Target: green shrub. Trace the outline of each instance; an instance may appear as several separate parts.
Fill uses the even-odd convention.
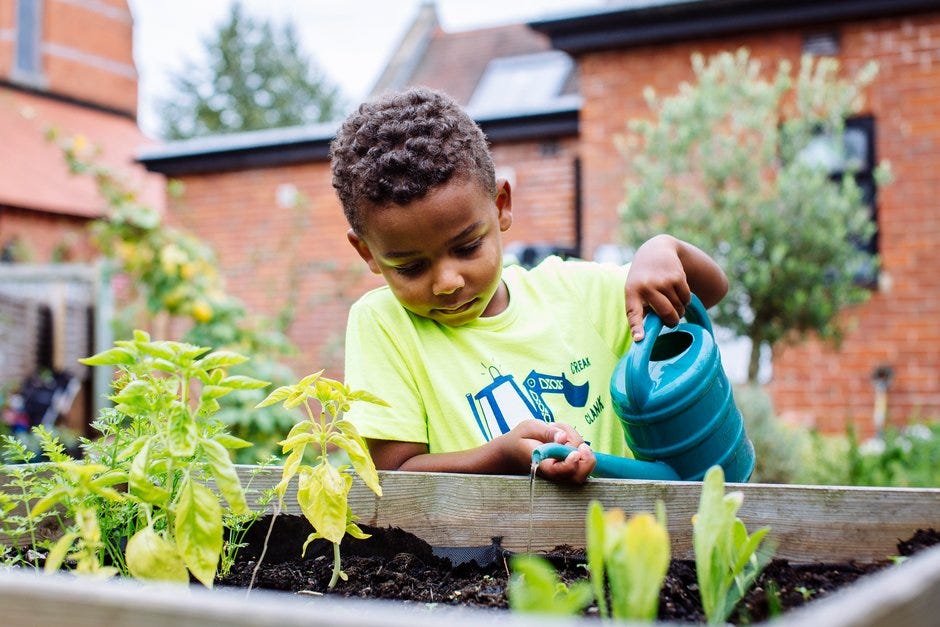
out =
[[[811,451],[811,436],[805,429],[785,424],[776,417],[770,397],[761,386],[747,384],[737,387],[734,391],[736,404],[743,417],[747,434],[755,448],[755,468],[751,478],[751,482],[792,484],[799,483],[809,459]]]

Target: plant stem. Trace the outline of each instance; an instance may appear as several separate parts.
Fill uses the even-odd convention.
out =
[[[267,551],[270,537],[272,533],[275,521],[282,509],[283,499],[279,498],[276,505],[274,513],[272,515],[271,520],[263,544],[261,552],[255,565],[252,571],[252,575],[247,590],[246,595],[249,595],[255,583],[257,575]]]
[[[328,589],[332,589],[337,582],[341,574],[340,549],[340,542],[333,542],[334,563],[333,566],[332,575],[327,587]]]

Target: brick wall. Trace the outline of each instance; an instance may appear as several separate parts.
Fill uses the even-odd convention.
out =
[[[88,219],[52,213],[43,213],[4,207],[0,211],[0,231],[4,245],[18,239],[27,255],[27,259],[17,260],[32,263],[48,263],[54,261],[67,261],[78,262],[94,260],[97,256],[88,239]]]
[[[841,38],[841,61],[850,73],[872,58],[880,63],[880,71],[866,104],[876,123],[876,157],[891,162],[896,181],[878,195],[880,243],[884,269],[881,287],[868,303],[846,313],[845,320],[850,330],[840,351],[813,343],[778,349],[774,354],[773,377],[769,385],[777,411],[784,416],[828,431],[839,430],[850,420],[865,434],[871,433],[874,392],[870,377],[876,367],[889,364],[895,371],[889,394],[889,421],[901,425],[913,417],[940,418],[940,272],[940,132],[940,12],[910,18],[877,20],[836,26]],[[628,167],[611,140],[624,129],[626,119],[649,115],[641,94],[648,84],[662,94],[674,93],[677,82],[693,77],[688,60],[694,50],[706,55],[745,46],[770,69],[783,57],[798,65],[803,32],[787,31],[684,44],[592,53],[579,58],[582,94],[581,149],[583,161],[587,252],[612,239],[618,225],[616,209],[623,197],[623,179]]]
[[[271,317],[290,306],[296,313],[288,334],[302,353],[290,363],[299,376],[325,367],[329,376],[342,377],[345,326],[349,307],[365,290],[384,284],[380,276],[371,274],[346,239],[347,225],[332,185],[328,162],[319,162],[301,165],[183,177],[185,190],[181,198],[171,202],[169,220],[201,236],[217,253],[229,292],[243,300],[251,310]],[[510,168],[514,177],[513,196],[514,222],[506,240],[573,246],[574,158],[575,143],[570,139],[547,145],[519,142],[493,147],[497,168]],[[303,200],[295,205],[282,206],[278,196],[287,196],[293,187]]]
[[[46,0],[42,4],[42,88],[52,93],[116,109],[135,116],[137,104],[137,75],[133,60],[133,22],[126,0],[111,0],[95,2],[78,2],[62,0]],[[17,81],[12,74],[17,32],[16,1],[0,3],[0,79]]]

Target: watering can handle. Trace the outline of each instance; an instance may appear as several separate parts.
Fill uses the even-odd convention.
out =
[[[673,468],[662,462],[643,461],[595,452],[596,465],[592,475],[597,477],[654,480],[682,480]],[[547,443],[539,446],[533,451],[532,461],[535,465],[548,458],[563,460],[575,449],[570,446],[557,443]]]
[[[643,406],[647,401],[649,393],[653,386],[649,373],[649,364],[655,340],[661,332],[664,325],[658,314],[654,311],[650,311],[646,316],[644,322],[644,340],[633,344],[628,352],[627,377],[632,380],[632,385],[628,384],[627,388],[633,396],[634,400],[638,406]],[[704,306],[698,297],[693,292],[684,316],[688,322],[701,326],[711,334],[713,334],[712,326]]]

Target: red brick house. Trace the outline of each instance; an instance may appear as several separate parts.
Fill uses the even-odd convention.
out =
[[[491,140],[497,165],[515,184],[514,222],[509,241],[568,249],[589,259],[615,240],[627,164],[613,142],[627,120],[648,114],[641,92],[647,84],[666,94],[692,75],[689,59],[694,51],[707,55],[744,46],[771,68],[783,57],[796,62],[805,50],[835,55],[850,73],[872,58],[881,68],[866,102],[871,154],[891,162],[896,181],[877,195],[878,250],[884,267],[869,303],[845,313],[850,330],[840,352],[815,342],[776,349],[769,387],[779,413],[826,430],[840,430],[849,420],[869,434],[875,393],[871,378],[876,368],[889,367],[894,374],[888,392],[890,419],[899,424],[912,417],[937,418],[940,413],[940,276],[934,270],[940,262],[940,120],[940,6],[928,0],[851,0],[830,3],[802,0],[702,0],[677,2],[626,2],[518,26],[457,33],[442,33],[428,9],[417,19],[378,87],[424,84],[449,90],[473,113]],[[234,291],[251,304],[269,312],[292,303],[298,313],[291,333],[304,351],[304,369],[341,368],[341,343],[347,305],[374,281],[344,240],[345,223],[331,188],[327,155],[330,126],[273,131],[177,143],[143,153],[141,160],[149,169],[183,179],[187,193],[171,207],[174,218],[199,232],[217,248]],[[562,77],[565,59],[573,59],[575,71]],[[507,88],[501,93],[488,91],[491,79]],[[297,191],[306,200],[299,206],[289,202]],[[551,83],[552,91],[540,98],[537,90]],[[506,108],[488,108],[502,99]]]
[[[136,125],[137,77],[132,54],[132,17],[125,0],[88,3],[78,3],[61,0],[1,0],[0,5],[0,199],[0,246],[9,248],[17,239],[26,261],[41,263],[56,259],[87,260],[91,255],[83,228],[89,219],[103,216],[104,206],[90,179],[70,175],[57,147],[45,140],[46,130],[55,127],[65,136],[80,135],[102,149],[102,161],[128,177],[130,183],[142,191],[148,203],[163,206],[162,177],[150,175],[132,160],[136,151],[148,141]]]
[[[164,196],[164,178],[150,173],[134,161],[134,153],[148,141],[136,125],[137,77],[132,54],[132,17],[125,0],[78,2],[62,0],[0,0],[0,260],[0,400],[28,376],[44,369],[69,370],[88,384],[88,371],[75,360],[90,353],[94,271],[88,264],[96,257],[85,231],[89,221],[102,216],[106,208],[91,178],[70,175],[59,148],[44,138],[49,129],[56,129],[62,137],[81,137],[91,147],[100,147],[100,159],[142,193],[143,201],[161,210]],[[69,422],[80,429],[87,420],[91,408],[80,401],[91,396],[83,389]]]

